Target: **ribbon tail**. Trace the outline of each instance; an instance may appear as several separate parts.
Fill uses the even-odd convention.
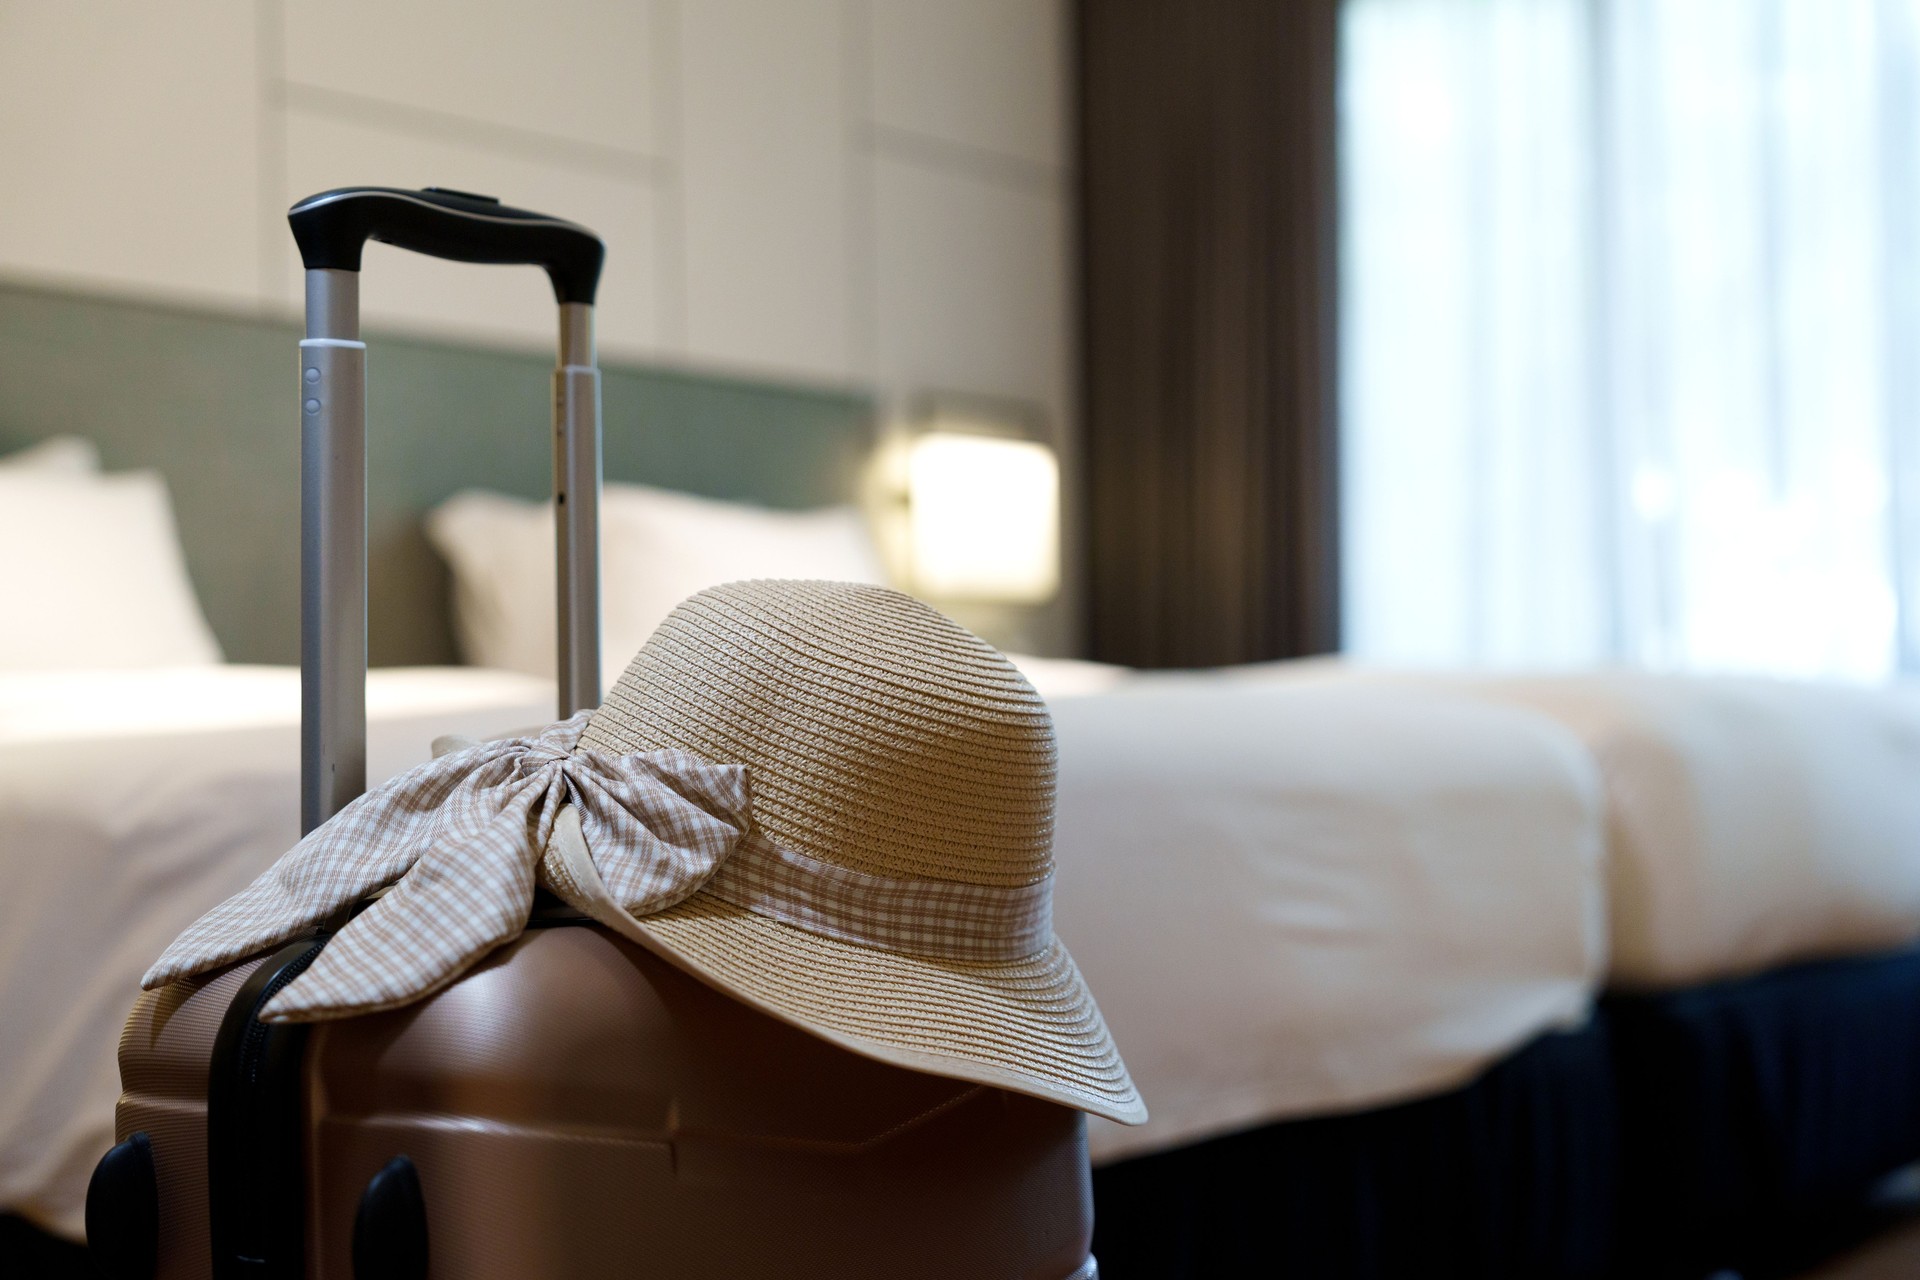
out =
[[[176,939],[141,979],[148,990],[202,973],[288,941],[407,874],[427,844],[427,837],[443,824],[443,807],[454,792],[501,771],[504,757],[523,744],[505,742],[476,744],[418,765],[351,802],[330,820],[309,833],[244,890],[211,910]]]
[[[378,1011],[409,1004],[449,984],[494,949],[520,936],[530,915],[534,886],[533,852],[528,848],[528,805],[515,802],[482,823],[444,836],[382,897],[362,911],[332,939],[303,974],[262,1007],[262,1022],[312,1021]]]
[[[398,841],[399,848],[376,851],[360,850],[357,856],[343,857],[335,832],[324,826],[312,831],[249,886],[202,916],[170,945],[143,976],[141,987],[148,990],[203,973],[287,942],[404,874],[415,856],[407,841]],[[374,803],[376,796],[361,796],[354,805]]]

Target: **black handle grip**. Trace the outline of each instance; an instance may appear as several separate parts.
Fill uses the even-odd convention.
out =
[[[495,198],[436,188],[414,190],[356,186],[322,192],[296,203],[287,215],[307,269],[360,270],[364,242],[371,239],[440,258],[479,263],[539,265],[547,271],[559,302],[593,304],[604,256],[604,244],[591,230],[567,221],[503,205]]]

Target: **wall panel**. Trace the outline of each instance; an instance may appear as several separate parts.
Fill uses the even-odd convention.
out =
[[[0,233],[0,269],[18,275],[201,299],[255,299],[259,281],[260,104],[254,7],[245,0],[172,0],[164,5],[0,4]]]
[[[838,376],[852,373],[849,178],[852,142],[846,113],[847,43],[839,0],[786,0],[775,6],[748,0],[700,0],[681,6],[681,171],[684,194],[685,350],[703,360]]]
[[[494,127],[501,134],[529,138],[541,135],[641,154],[658,153],[652,81],[656,75],[655,6],[642,0],[595,4],[592,0],[544,0],[536,5],[506,0],[334,0],[321,4],[294,2],[285,4],[284,74],[294,83],[387,104],[405,111],[452,117]]]
[[[1066,162],[1064,30],[1060,5],[1049,0],[879,0],[871,5],[872,88],[874,121],[880,126],[1057,169]]]
[[[876,164],[875,243],[879,368],[882,379],[902,387],[956,390],[1019,399],[1041,406],[1056,419],[1067,403],[1069,317],[1067,300],[1066,211],[1060,197],[1046,190],[1011,187],[881,155]]]

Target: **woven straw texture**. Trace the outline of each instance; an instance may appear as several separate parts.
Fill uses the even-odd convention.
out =
[[[711,588],[687,600],[661,625],[587,724],[579,747],[616,754],[673,747],[713,762],[747,765],[755,831],[787,849],[866,875],[1014,889],[1050,879],[1056,752],[1050,718],[1039,695],[998,651],[918,600],[886,588],[826,582],[756,581]],[[1017,961],[965,962],[860,945],[769,919],[703,891],[674,909],[639,920],[640,940],[713,984],[786,1021],[881,1061],[1034,1094],[1131,1124],[1146,1114],[1090,993],[1058,940]]]

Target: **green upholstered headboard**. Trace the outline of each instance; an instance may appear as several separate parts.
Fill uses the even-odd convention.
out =
[[[0,285],[0,452],[65,432],[97,440],[108,469],[157,468],[169,482],[190,570],[211,625],[232,662],[298,662],[298,487],[297,330],[295,325]],[[370,653],[375,666],[455,662],[445,567],[423,537],[420,517],[442,498],[468,486],[544,498],[550,482],[549,420],[552,359],[372,333],[368,336]],[[610,364],[603,372],[605,476],[788,509],[854,500],[874,438],[874,404],[864,395]]]

